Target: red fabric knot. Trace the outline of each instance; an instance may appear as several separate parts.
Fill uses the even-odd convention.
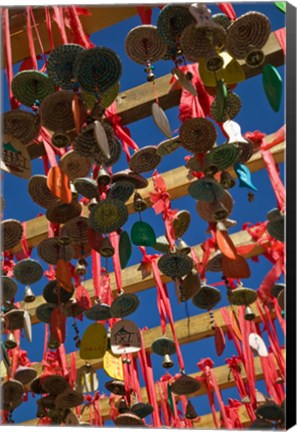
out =
[[[256,149],[260,147],[264,138],[266,135],[266,134],[259,131],[256,131],[252,132],[246,132],[243,137],[251,141]]]
[[[204,372],[208,370],[209,368],[213,368],[214,364],[214,362],[209,358],[205,358],[207,359],[201,359],[200,362],[197,363],[197,366]]]

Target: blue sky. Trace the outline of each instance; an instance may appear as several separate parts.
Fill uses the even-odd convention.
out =
[[[278,130],[284,123],[284,99],[280,110],[277,114],[271,109],[263,91],[261,74],[240,84],[235,91],[242,99],[243,105],[239,114],[234,120],[240,124],[242,132],[258,130],[270,134]],[[240,189],[237,184],[231,191],[235,203],[231,218],[237,221],[237,226],[229,231],[230,233],[239,231],[245,222],[257,223],[265,220],[267,212],[276,206],[276,201],[266,170],[252,174],[253,183],[258,187],[253,204],[247,201],[247,189]],[[140,18],[135,16],[91,36],[92,42],[99,46],[106,46],[117,52],[123,64],[123,72],[120,82],[122,91],[146,82],[146,74],[143,66],[138,65],[128,58],[124,49],[124,42],[126,35],[130,29],[141,24]],[[45,210],[32,202],[27,191],[28,181],[3,173],[3,191],[5,202],[4,219],[13,218],[23,221],[34,218]],[[191,373],[197,371],[197,363],[202,358],[211,357],[215,363],[215,367],[225,364],[225,359],[236,353],[234,345],[227,341],[226,349],[221,357],[217,357],[213,338],[185,345],[181,347],[186,366],[186,372]],[[172,202],[172,208],[181,210],[186,209],[191,212],[192,220],[190,228],[183,238],[191,246],[206,240],[206,222],[200,219],[195,209],[195,200],[187,196]],[[145,326],[151,328],[160,325],[156,302],[156,290],[154,288],[141,293],[139,309],[130,317],[141,329]],[[129,125],[132,136],[139,147],[158,144],[165,138],[155,125],[151,117]],[[285,15],[276,8],[272,2],[258,3],[235,3],[234,7],[237,17],[251,10],[262,12],[270,18],[272,31],[285,26]],[[20,346],[27,351],[32,362],[42,360],[44,324],[33,325],[33,342],[29,345],[24,337]],[[244,281],[244,285],[254,289],[258,288],[272,265],[263,257],[259,257],[259,263],[249,262],[253,275]],[[174,153],[164,158],[157,170],[162,173],[183,164],[186,153],[182,148]],[[16,423],[35,417],[35,405],[30,398],[29,402],[22,404],[15,412],[13,417]],[[143,220],[152,224],[157,236],[164,233],[164,227],[161,216],[156,216],[152,209],[148,209],[143,215]],[[177,302],[173,284],[168,285],[175,321],[186,317],[185,305]],[[208,414],[210,410],[206,395],[192,400],[199,415]],[[173,66],[171,61],[155,63],[155,75],[159,77],[170,72]],[[166,111],[172,130],[179,129],[178,107]],[[152,355],[155,381],[164,373],[160,357]],[[75,350],[73,338],[72,320],[68,319],[68,334],[66,346],[67,352]],[[9,110],[6,76],[3,72],[4,84],[3,88],[4,112]],[[43,160],[33,160],[32,165],[33,174],[43,173]],[[40,295],[47,281],[45,277],[32,288],[36,295]],[[102,370],[98,370],[99,389],[104,392],[104,382],[108,379]],[[114,172],[127,168],[124,153],[119,161],[113,168]],[[228,397],[239,398],[237,390],[231,389],[223,392],[224,400],[227,404]],[[129,265],[136,264],[141,258],[141,254],[135,246]],[[207,273],[209,284],[220,281],[220,274]],[[82,337],[84,329],[92,323],[85,319],[77,323]],[[129,233],[133,223],[139,219],[134,213],[124,227]],[[188,309],[190,316],[204,312],[193,306],[189,300]],[[226,289],[222,287],[222,301],[217,307],[227,305]],[[24,287],[19,284],[17,300],[23,299]],[[176,364],[170,373],[178,373],[178,366],[176,356],[172,356]],[[212,13],[218,13],[220,9],[214,4],[209,4]],[[155,24],[159,9],[155,7],[152,22]],[[278,70],[284,80],[285,68],[280,66]],[[218,145],[224,142],[223,136],[219,133]],[[264,383],[259,383],[258,389],[265,391]],[[280,165],[281,175],[284,176],[284,166]],[[32,258],[37,257],[36,249],[32,251]],[[14,70],[18,71],[19,65],[15,65]],[[87,277],[90,278],[90,265]],[[42,263],[45,271],[47,265]],[[154,251],[148,248],[149,253]],[[147,177],[152,175],[148,172]]]

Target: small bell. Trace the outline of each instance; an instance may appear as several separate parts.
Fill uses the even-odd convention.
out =
[[[91,211],[94,206],[98,204],[98,202],[96,198],[92,198],[89,203],[88,206],[89,211]]]
[[[190,401],[188,401],[186,408],[186,412],[185,417],[190,420],[192,420],[198,417],[197,413],[196,413],[195,409]]]
[[[128,407],[126,402],[124,398],[123,399],[122,397],[117,405],[118,412],[121,414],[125,413],[129,411],[129,407]]]
[[[60,344],[51,334],[50,337],[50,338],[48,342],[48,348],[51,349],[55,349],[59,348]]]
[[[82,259],[79,259],[75,267],[75,274],[81,276],[85,275],[87,271],[86,269],[87,263],[85,259],[81,258]]]
[[[224,205],[219,201],[217,199],[214,203],[214,215],[213,213],[214,218],[218,221],[226,219],[228,215],[228,212]]]
[[[76,199],[78,197],[78,193],[73,183],[74,182],[70,182],[70,187],[72,195],[72,199]]]
[[[133,205],[134,209],[136,212],[140,212],[144,211],[147,207],[147,205],[145,201],[141,196],[140,193],[136,192],[135,192],[134,196],[134,200]]]
[[[7,323],[5,318],[4,317],[3,315],[1,318],[1,327],[4,331],[6,328]]]
[[[162,367],[166,369],[168,369],[174,366],[174,363],[169,354],[165,354],[163,358]]]
[[[252,310],[250,306],[246,306],[245,308],[244,315],[245,320],[251,321],[252,320],[255,318],[255,315]]]
[[[191,248],[186,244],[186,242],[181,239],[178,239],[177,246],[177,251],[182,253],[186,255],[187,255],[191,252]]]
[[[202,165],[203,171],[203,172],[205,175],[206,176],[211,176],[215,175],[218,171],[218,169],[206,156],[203,161],[203,167]]]
[[[102,257],[108,258],[113,256],[115,252],[115,251],[108,237],[104,237],[100,248],[100,252],[99,252]]]
[[[222,57],[213,53],[206,59],[206,67],[207,71],[211,72],[215,72],[219,70],[223,67],[224,63],[224,61]]]
[[[247,65],[251,68],[255,68],[260,66],[263,64],[265,57],[264,52],[251,46],[250,49],[250,51],[247,56],[245,60]]]
[[[107,186],[110,182],[111,181],[110,176],[106,170],[104,169],[106,168],[101,167],[99,171],[99,173],[97,178],[97,182],[99,186]]]
[[[60,245],[65,246],[69,245],[70,243],[71,245],[71,240],[69,236],[65,235],[63,237],[62,235],[59,239],[59,241]]]
[[[224,189],[228,190],[229,189],[233,188],[235,185],[235,181],[232,176],[228,171],[222,171],[221,174],[220,183]]]
[[[17,347],[17,344],[13,333],[9,333],[6,340],[4,344],[7,349],[12,349]]]
[[[105,108],[98,102],[96,102],[93,107],[92,111],[91,111],[90,115],[93,120],[101,120],[105,112]]]
[[[26,286],[25,288],[25,292],[24,301],[26,303],[30,303],[35,301],[36,297],[33,292],[30,286]]]
[[[155,77],[155,74],[153,72],[149,72],[147,76],[147,81],[150,82],[154,81]]]

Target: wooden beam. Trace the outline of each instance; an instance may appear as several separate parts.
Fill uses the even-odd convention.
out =
[[[130,6],[125,6],[116,5],[112,6],[102,6],[90,7],[86,6],[91,15],[89,16],[80,16],[84,31],[89,35],[118,23],[137,14],[136,7]],[[9,11],[12,54],[12,62],[16,63],[31,56],[30,55],[27,33],[26,15],[24,8],[11,8]],[[35,7],[33,10],[35,19],[45,53],[50,50],[50,44],[45,21],[45,16],[44,7]],[[52,30],[54,43],[55,47],[62,44],[61,37],[56,22],[52,19]],[[41,51],[36,35],[34,27],[33,28],[33,35],[36,53],[40,55]]]
[[[127,293],[138,293],[153,287],[155,286],[155,280],[152,272],[148,275],[143,275],[139,264],[137,264],[123,270],[122,271],[122,280],[123,290]],[[264,247],[268,240],[264,238],[261,246],[255,243],[250,235],[247,231],[241,231],[230,235],[235,247],[246,246],[250,245],[255,247],[244,256],[248,258],[263,254],[265,251]],[[33,303],[23,304],[23,307],[30,313],[32,325],[38,322],[36,314],[36,308],[45,302],[43,296],[38,296]],[[93,280],[92,279],[85,281],[85,286],[91,298],[95,299],[94,292]],[[114,272],[110,276],[111,288],[115,297],[117,294],[117,289]],[[200,244],[194,247],[194,249],[200,259],[203,255],[203,251]],[[168,277],[162,274],[161,273],[161,278],[164,283],[167,283],[173,281]]]
[[[189,178],[189,171],[184,165],[175,169],[169,171],[162,174],[167,186],[167,190],[172,200],[182,197],[188,194],[188,188],[191,182],[195,181],[197,178]],[[26,229],[28,245],[31,248],[36,247],[40,242],[48,237],[48,222],[45,216],[40,216],[26,222]],[[259,171],[265,167],[264,161],[260,152],[256,152],[246,164],[251,172]],[[284,161],[285,147],[285,141],[270,149],[274,158],[277,163],[281,163]],[[151,203],[149,197],[149,193],[153,191],[153,182],[151,177],[147,188],[141,190],[141,195],[146,202],[148,207],[151,207]],[[126,204],[129,214],[134,213],[133,202],[133,196]],[[21,251],[21,242],[10,252],[15,253]],[[267,137],[267,142],[271,142],[274,138],[274,134],[272,134]],[[84,215],[88,217],[88,210],[86,206],[84,206]],[[236,175],[233,169],[229,171],[235,179]]]
[[[155,98],[152,83],[146,83],[140,86],[121,92],[117,99],[117,111],[122,120],[123,125],[129,124],[147,117],[151,115],[151,106]],[[267,62],[277,67],[284,64],[284,56],[283,51],[274,33],[271,33],[268,41],[263,49],[265,56],[265,61],[262,66],[255,68],[249,68],[244,61],[239,61],[247,79],[257,75],[261,73],[264,66]],[[172,90],[170,82],[172,75],[168,74],[155,80],[159,101],[163,109],[168,109],[178,105],[180,100],[181,93],[181,89]],[[27,147],[31,158],[32,159],[42,156],[45,152],[43,143],[39,143]]]
[[[229,367],[227,365],[223,365],[213,369],[216,380],[221,391],[235,387],[235,382],[232,378]],[[104,420],[110,420],[110,407],[108,398],[100,399],[100,412]],[[264,378],[264,375],[259,357],[254,357],[254,361],[255,375],[256,380],[260,380]],[[194,393],[190,395],[191,399],[198,396],[205,395],[207,392],[205,384],[202,381],[201,384],[200,389]],[[148,400],[147,392],[145,386],[141,390],[142,401],[147,402]],[[82,417],[82,421],[88,421],[89,417],[89,412],[88,407],[84,412]],[[246,382],[246,373],[243,366],[241,368],[241,376],[244,382]],[[36,419],[21,423],[24,425],[32,425],[37,423],[37,419]],[[202,428],[206,419],[194,424],[198,429]],[[189,375],[192,377],[197,378],[202,376],[202,372],[196,372]],[[160,395],[156,386],[156,390],[157,400],[160,404]],[[277,364],[275,361],[276,368],[279,369]],[[285,356],[285,349],[283,352]]]

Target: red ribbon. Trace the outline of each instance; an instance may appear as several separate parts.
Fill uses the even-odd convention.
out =
[[[120,261],[119,250],[119,236],[117,232],[112,232],[110,235],[110,241],[114,249],[114,253],[112,257],[116,282],[118,291],[118,293],[122,293],[122,277]]]
[[[138,6],[140,7],[136,7],[138,14],[141,19],[142,24],[151,24],[152,22],[152,8],[149,6]]]
[[[68,44],[68,41],[66,32],[64,19],[63,14],[63,7],[53,6],[52,5],[54,13],[53,17],[57,25],[60,32],[61,37],[63,45],[64,44]]]
[[[91,42],[89,38],[84,31],[83,28],[81,21],[79,17],[79,12],[77,7],[73,5],[74,6],[66,7],[64,8],[66,13],[68,16],[68,20],[66,21],[74,36],[74,42],[86,48],[87,49],[93,48],[95,45]]]
[[[231,3],[217,3],[217,5],[222,12],[229,18],[233,21],[236,19],[236,14],[233,7]]]
[[[279,29],[275,31],[274,30],[274,35],[275,35],[285,55],[286,55],[286,27]]]

